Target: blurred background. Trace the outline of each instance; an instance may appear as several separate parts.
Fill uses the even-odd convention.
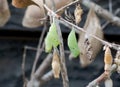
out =
[[[2,27],[0,27],[0,87],[22,87],[23,83],[22,76],[21,64],[22,62],[23,50],[24,46],[28,46],[37,47],[38,41],[41,34],[41,32],[43,28],[44,27],[40,26],[36,28],[27,28],[22,26],[22,22],[24,14],[25,14],[26,8],[22,9],[20,9],[16,8],[11,5],[11,0],[8,0],[8,3],[10,11],[11,16],[7,23]],[[68,54],[66,54],[66,59],[68,74],[70,82],[70,87],[84,87],[91,81],[100,75],[104,70],[104,64],[103,59],[104,53],[102,49],[101,50],[97,56],[96,60],[89,66],[86,68],[81,68],[81,67],[78,61],[80,59],[78,58],[71,61],[70,61],[68,57]],[[108,24],[103,31],[104,33],[105,40],[112,42],[114,42],[120,44],[120,27],[110,24]],[[26,68],[25,72],[28,79],[31,72],[32,66],[35,56],[36,51],[30,50],[27,51],[26,64]],[[62,87],[62,80],[60,79],[56,80],[54,79],[43,85],[43,87]],[[118,73],[114,73],[112,76],[114,87],[120,87],[120,76]],[[91,0],[93,1],[101,6],[106,9],[108,9],[109,8],[108,3],[109,5],[109,0]],[[62,29],[65,45],[65,49],[67,50],[68,48],[66,42],[67,37],[70,30],[68,29],[66,29],[66,27],[62,25],[63,28]],[[120,8],[120,0],[112,0],[112,4],[113,12],[114,13],[116,9]],[[84,13],[83,18],[80,24],[81,27],[83,27],[86,17],[88,10],[86,7],[82,6]],[[46,53],[43,53],[39,60],[39,64],[42,62],[45,57]],[[106,21],[106,20],[102,18],[100,18],[101,24],[102,26]],[[113,57],[115,57],[116,50],[112,50]],[[120,17],[120,12],[116,15]],[[102,83],[100,87],[104,87],[104,85]],[[71,6],[71,8],[74,9],[74,6]],[[72,10],[70,11],[73,12]]]

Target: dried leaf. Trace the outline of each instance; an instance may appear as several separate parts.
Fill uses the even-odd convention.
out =
[[[78,24],[81,20],[81,15],[83,14],[83,10],[81,8],[79,3],[78,6],[77,4],[74,12],[75,19],[75,23]]]
[[[61,71],[60,67],[60,63],[59,54],[57,50],[58,49],[54,49],[53,57],[52,62],[52,68],[54,76],[54,78],[59,78],[60,76],[60,69]]]
[[[91,8],[87,16],[87,19],[85,23],[84,28],[85,29],[87,33],[81,32],[79,38],[78,44],[80,49],[81,49],[80,58],[80,62],[82,67],[85,67],[89,65],[95,58],[101,48],[102,45],[101,42],[94,38],[88,35],[90,34],[94,35],[102,39],[103,39],[103,34],[100,23],[99,24],[99,20],[94,11],[93,8]]]
[[[32,5],[28,7],[27,7],[24,17],[22,23],[23,26],[29,28],[35,28],[40,26],[43,25],[43,21],[40,21],[40,19],[44,17],[44,9],[41,7],[40,9],[38,6]]]
[[[35,28],[43,25],[44,21],[40,20],[44,18],[45,13],[43,5],[43,0],[31,0],[39,6],[39,7],[31,5],[32,6],[27,7],[27,10],[26,11],[22,22],[23,26],[30,28]],[[58,9],[67,4],[73,1],[71,0],[55,0],[56,9]],[[51,0],[46,0],[46,5],[51,9],[53,6]],[[62,12],[59,13],[62,14]]]
[[[10,17],[10,12],[7,0],[0,0],[0,27],[4,26],[8,21]]]
[[[16,7],[17,8],[24,8],[30,5],[36,5],[33,1],[29,0],[12,0],[12,5]]]

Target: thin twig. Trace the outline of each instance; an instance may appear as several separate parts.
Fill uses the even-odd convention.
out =
[[[120,28],[120,18],[116,16],[115,16],[111,13],[108,11],[104,9],[100,6],[96,4],[90,0],[80,0],[83,5],[89,8],[94,8],[94,11],[99,15],[109,21],[113,24],[119,26]]]
[[[43,83],[44,83],[52,79],[53,77],[53,71],[52,70],[50,71],[41,77],[40,81]]]
[[[37,51],[37,48],[35,47],[29,46],[25,46],[26,50],[30,50]],[[68,50],[63,51],[68,54],[70,54],[70,51]],[[39,50],[45,51],[45,50],[40,48]]]
[[[105,79],[106,79],[112,75],[112,73],[116,71],[117,67],[117,65],[115,64],[113,64],[110,72],[108,75],[104,72],[105,73],[103,73],[98,77],[94,80],[90,82],[87,86],[88,87],[95,87],[103,81],[105,81]]]
[[[42,85],[53,78],[53,73],[51,69],[50,71],[43,75],[39,80],[34,78],[35,79],[32,79],[28,82],[27,87],[41,87],[41,85]]]
[[[57,29],[58,35],[60,42],[60,47],[59,45],[60,49],[60,61],[61,73],[63,81],[63,86],[65,87],[69,87],[69,81],[67,73],[66,65],[65,61],[65,57],[64,48],[62,35],[61,30],[59,24],[60,23],[56,20],[55,19],[52,15],[48,15],[51,17],[52,17],[53,21],[55,21]],[[53,7],[53,11],[57,10],[56,9],[55,6],[55,2],[52,0]],[[46,7],[47,7],[47,6],[46,5]],[[49,11],[50,11],[50,10],[49,9]],[[52,11],[51,10],[51,12],[52,12]],[[53,13],[54,15],[54,12]]]
[[[43,50],[39,50],[43,41],[43,40],[45,33],[45,32],[47,28],[46,23],[44,23],[44,28],[40,37],[38,45],[35,59],[32,70],[31,77],[31,79],[34,75],[35,70],[36,66],[38,60],[40,55],[41,55],[42,51]],[[44,43],[43,42],[43,44],[44,44]],[[44,46],[43,47],[44,49]]]
[[[109,12],[112,13],[112,0],[109,0]]]
[[[36,71],[35,73],[35,77],[36,79],[40,79],[44,73],[45,71],[48,67],[49,66],[51,65],[52,58],[52,54],[48,54],[47,56],[39,67]]]
[[[111,21],[107,21],[103,26],[102,24],[102,29],[104,29],[110,22]],[[115,11],[114,15],[116,15],[120,12],[120,8],[119,8]]]
[[[25,66],[26,54],[26,50],[28,50],[24,47],[23,57],[22,64],[22,73],[23,79],[24,85],[23,83],[24,86],[22,87],[25,87],[27,83],[27,80],[25,74]]]
[[[56,13],[59,12],[68,7],[71,5],[72,5],[80,1],[81,0],[77,0],[75,1],[74,1],[62,7],[56,11]]]
[[[67,73],[66,65],[65,60],[64,48],[62,35],[60,27],[59,22],[58,20],[55,20],[56,25],[58,32],[58,34],[60,42],[60,61],[61,71],[63,82],[63,86],[65,87],[69,87],[69,81]]]
[[[57,19],[60,20],[58,21],[65,25],[68,24],[66,25],[70,25],[66,27],[69,27],[71,30],[71,27],[74,27],[74,29],[79,31],[80,32],[81,31],[85,33],[87,32],[82,28],[81,28],[70,22],[64,19],[55,13],[49,8],[45,5],[44,6],[51,14],[53,16]],[[114,44],[101,39],[94,35],[90,34],[87,34],[90,36],[98,40],[104,45],[106,45],[116,50],[120,50],[119,47],[120,49],[120,45],[116,44],[112,45]]]

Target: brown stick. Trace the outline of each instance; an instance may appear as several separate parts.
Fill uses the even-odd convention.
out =
[[[58,30],[58,34],[60,42],[60,59],[61,73],[63,81],[63,86],[65,87],[69,87],[69,81],[67,73],[66,65],[65,60],[64,48],[62,35],[61,31],[58,20],[55,20],[57,29]]]
[[[41,46],[42,49],[44,48],[44,42],[42,46],[43,39],[47,28],[46,22],[44,25],[44,28],[40,37],[39,42],[37,48],[37,50],[34,63],[33,66],[31,75],[31,79],[34,75],[34,74],[36,66],[37,63],[40,55],[41,55],[42,51],[42,50],[39,50]]]
[[[83,5],[89,8],[94,8],[94,11],[99,15],[112,23],[112,24],[116,25],[120,27],[120,18],[116,16],[115,16],[111,13],[108,11],[104,9],[100,6],[96,4],[89,0],[80,0]]]
[[[102,29],[103,29],[111,22],[107,21],[103,26],[102,24]],[[120,12],[120,8],[119,8],[115,11],[114,15],[116,15]]]
[[[48,67],[49,66],[51,65],[52,58],[52,54],[48,54],[48,55],[44,60],[37,70],[36,70],[35,74],[35,78],[38,79],[40,79],[43,75],[45,71]]]
[[[89,87],[95,87],[103,81],[106,81],[104,80],[111,76],[111,75],[115,70],[116,72],[117,65],[115,64],[113,64],[111,70],[109,74],[106,74],[105,72],[100,75],[99,77],[92,81],[86,86]]]
[[[52,70],[50,71],[41,77],[40,80],[38,80],[34,78],[31,79],[28,83],[26,87],[39,87],[45,83],[53,78],[53,74]]]
[[[40,82],[42,82],[42,84],[52,79],[53,78],[53,74],[52,70],[50,71],[41,77]]]

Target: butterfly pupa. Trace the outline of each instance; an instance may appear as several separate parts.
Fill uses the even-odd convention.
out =
[[[60,42],[57,32],[55,23],[54,20],[49,29],[49,33],[48,31],[46,38],[45,39],[45,51],[47,52],[51,52],[53,46],[54,48],[57,47],[60,43]]]
[[[59,37],[58,36],[57,29],[54,19],[53,22],[50,27],[48,34],[51,39],[51,40],[53,47],[57,47],[60,43]]]
[[[60,66],[60,62],[59,55],[57,49],[54,49],[53,57],[52,62],[52,67],[54,78],[60,78],[60,70],[61,70]]]
[[[51,39],[48,34],[47,32],[47,35],[45,39],[45,52],[51,52],[52,48],[52,43]]]
[[[78,24],[81,20],[82,19],[81,16],[83,14],[83,10],[81,8],[79,3],[77,6],[76,4],[76,7],[74,11],[75,21],[76,24]]]
[[[68,41],[67,39],[68,46],[73,56],[73,57],[77,57],[80,53],[80,49],[79,49],[76,37],[74,29],[72,29],[68,36]]]
[[[105,64],[104,69],[107,73],[108,72],[111,70],[111,67],[113,60],[110,48],[108,46],[105,51],[104,58],[104,62]]]

